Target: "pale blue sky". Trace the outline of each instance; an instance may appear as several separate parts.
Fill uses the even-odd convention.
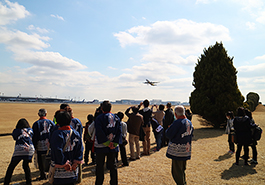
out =
[[[17,96],[20,92],[21,96],[28,96],[68,98],[79,100],[85,99],[86,101],[96,99],[102,100],[131,99],[157,99],[187,102],[191,93],[194,89],[192,85],[194,68],[198,58],[203,53],[203,49],[222,41],[229,55],[234,57],[234,65],[238,71],[238,86],[244,97],[249,92],[255,92],[259,94],[263,103],[265,99],[265,52],[263,47],[265,39],[265,3],[261,0],[165,0],[156,1],[146,0],[81,0],[77,1],[69,0],[8,1],[0,0],[0,92],[5,95]],[[155,88],[144,84],[145,79],[161,82]]]

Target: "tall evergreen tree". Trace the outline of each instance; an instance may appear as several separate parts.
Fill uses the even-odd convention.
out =
[[[243,105],[244,98],[238,88],[237,81],[237,73],[236,69],[233,65],[233,56],[232,58],[227,55],[227,52],[223,46],[222,42],[220,43],[216,42],[215,46],[211,46],[207,49],[204,49],[203,53],[196,64],[195,71],[193,74],[193,85],[196,89],[191,93],[190,100],[190,104],[192,112],[200,115],[208,121],[212,126],[218,127],[225,122],[225,113],[230,110],[235,111],[238,107]]]

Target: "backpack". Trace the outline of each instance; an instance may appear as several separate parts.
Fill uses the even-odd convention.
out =
[[[256,141],[260,140],[262,133],[262,129],[258,126],[256,127],[255,127],[253,135],[253,139]]]

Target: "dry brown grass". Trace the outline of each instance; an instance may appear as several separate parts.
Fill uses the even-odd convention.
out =
[[[228,184],[237,185],[241,184],[246,185],[265,184],[265,148],[264,143],[265,137],[263,136],[257,145],[259,165],[244,166],[241,160],[239,166],[234,166],[235,156],[227,154],[228,148],[227,135],[224,134],[224,130],[214,129],[210,127],[203,126],[199,123],[202,121],[196,114],[192,121],[195,128],[192,146],[192,159],[187,164],[187,168],[186,172],[188,184],[197,185],[223,185]],[[144,156],[139,160],[131,162],[128,167],[121,167],[120,162],[118,170],[119,184],[143,184],[147,185],[152,184],[163,184],[168,185],[175,184],[171,175],[171,160],[165,156],[166,148],[162,148],[159,152],[153,153],[149,156]],[[58,109],[59,104],[34,104],[0,103],[0,111],[1,133],[10,133],[13,129],[18,119],[25,117],[31,124],[38,119],[37,112],[39,108],[46,108],[48,111],[48,118],[52,120],[54,112]],[[2,160],[0,171],[1,176],[0,183],[3,183],[3,179],[8,165],[12,156],[14,146],[14,142],[11,136],[0,137],[0,143]],[[71,107],[73,108],[75,117],[79,118],[84,125],[87,113],[93,114],[97,105],[80,105],[72,104]],[[81,184],[94,184],[95,181],[94,166],[91,166],[83,168],[83,180]],[[259,105],[253,115],[256,122],[265,130],[265,106]],[[14,171],[12,179],[13,183],[25,182],[23,169],[20,163]],[[113,112],[122,111],[124,112],[128,106],[126,105],[113,105]],[[40,175],[31,162],[32,180]],[[109,184],[109,172],[105,170],[105,179],[104,184]],[[35,182],[32,184],[48,184],[47,181]],[[151,148],[155,147],[154,139],[152,134]],[[128,144],[127,151],[129,151]]]

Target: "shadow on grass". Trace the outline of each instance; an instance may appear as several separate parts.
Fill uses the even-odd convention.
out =
[[[218,137],[223,135],[224,134],[224,130],[222,129],[218,129],[210,127],[206,127],[208,128],[202,128],[194,129],[193,136],[193,141],[196,141],[200,139],[205,139]]]
[[[82,171],[82,178],[87,178],[97,175],[95,174],[96,172],[96,165],[90,165],[88,166],[83,166]],[[119,157],[120,160],[116,163],[116,168],[118,169],[123,168],[128,166],[123,166],[122,159],[121,161],[120,153],[118,153]],[[151,156],[154,152],[154,149],[156,145],[155,141],[154,143],[149,144],[154,147],[150,148],[150,154]],[[105,158],[104,170],[104,174],[105,174],[109,173],[109,171],[106,167],[106,160]],[[127,160],[130,167],[130,163],[132,163],[136,161],[137,160],[133,161],[129,160],[130,153],[129,155],[127,152]],[[147,157],[149,156],[145,156],[143,157]],[[139,147],[142,148],[142,146]],[[141,145],[140,142],[139,144]]]
[[[197,118],[197,119],[200,125],[205,126],[204,128],[198,128],[196,129],[195,127],[193,134],[193,141],[198,141],[196,140],[202,139],[213,138],[221,136],[224,134],[224,129],[220,128],[215,128],[212,126],[208,124],[210,123],[206,120],[200,117]]]
[[[88,166],[82,166],[82,177],[83,179],[86,178],[90,177],[95,176],[96,169],[96,165],[90,165]],[[104,173],[105,175],[108,171],[109,170],[104,170]],[[106,169],[106,168],[107,167],[103,168]]]
[[[2,133],[4,134],[0,134],[0,138],[2,136],[4,136],[12,135],[12,133]]]
[[[222,161],[230,158],[234,156],[233,155],[228,153],[223,154],[225,155],[220,155],[217,160],[216,158],[214,161]]]
[[[239,165],[233,164],[228,170],[224,170],[221,174],[221,178],[227,180],[231,179],[232,178],[237,178],[249,175],[255,174],[258,172],[254,169],[252,169],[256,166],[254,164],[248,165],[250,166],[245,166],[243,162],[241,161],[240,160]]]
[[[20,173],[22,174],[13,174],[11,179],[11,183],[12,185],[12,181],[24,181],[18,184],[22,184],[21,185],[25,183],[26,185],[25,173]],[[39,178],[39,171],[34,171],[36,172],[31,172],[31,177],[33,182],[38,176]],[[0,177],[0,183],[4,183],[4,178],[6,177],[2,177],[1,179]]]

